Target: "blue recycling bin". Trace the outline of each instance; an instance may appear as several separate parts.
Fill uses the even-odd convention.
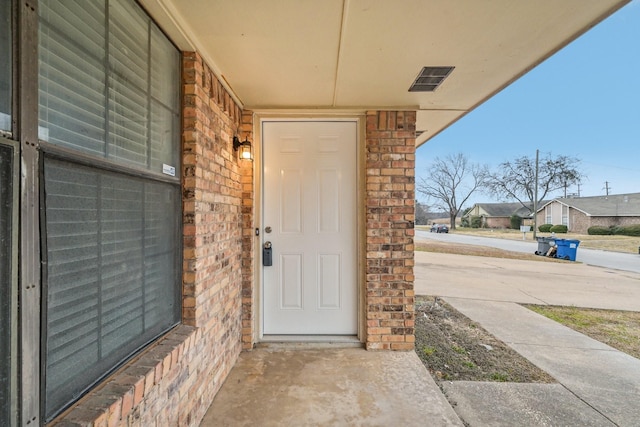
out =
[[[580,243],[580,240],[560,239],[554,239],[557,246],[556,258],[559,258],[572,261],[576,261],[577,249]]]

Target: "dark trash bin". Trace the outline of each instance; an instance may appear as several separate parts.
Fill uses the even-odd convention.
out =
[[[572,261],[576,261],[577,249],[580,243],[580,240],[560,239],[556,239],[555,242],[557,246],[556,258],[559,258]]]
[[[538,242],[538,247],[536,251],[535,252],[536,255],[540,255],[545,256],[550,248],[550,243],[554,241],[555,239],[556,238],[548,237],[537,237],[536,239]]]

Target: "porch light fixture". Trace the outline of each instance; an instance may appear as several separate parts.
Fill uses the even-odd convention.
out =
[[[233,147],[235,151],[239,151],[239,160],[253,160],[251,147],[251,143],[246,137],[244,141],[240,141],[238,137],[234,135],[233,140]]]
[[[423,67],[419,74],[409,89],[409,92],[434,92],[439,86],[451,73],[455,67],[451,66],[442,66],[440,67]]]

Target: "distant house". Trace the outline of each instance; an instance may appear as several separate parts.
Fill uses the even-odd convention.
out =
[[[568,231],[578,233],[586,233],[590,226],[600,226],[607,227],[640,224],[640,193],[630,193],[617,195],[571,198],[558,198],[540,206],[537,212],[537,224],[567,225]]]
[[[510,219],[512,215],[517,215],[524,219],[524,224],[528,224],[527,220],[532,220],[532,213],[533,209],[528,209],[518,202],[513,203],[477,203],[462,217],[469,219],[473,216],[479,216],[482,220],[481,228],[510,228],[511,224]]]

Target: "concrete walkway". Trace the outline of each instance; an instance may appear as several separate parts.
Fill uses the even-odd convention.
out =
[[[559,384],[511,384],[456,382],[444,383],[444,389],[460,417],[471,426],[533,426],[544,425],[619,426],[640,426],[640,360],[634,358],[524,308],[518,303],[552,304],[640,311],[640,275],[571,263],[546,263],[418,252],[416,256],[416,293],[441,296],[456,309],[476,322],[557,380]]]
[[[202,427],[225,426],[407,426],[459,426],[463,425],[417,356],[414,352],[369,352],[360,348],[326,349],[259,349],[243,353],[224,384],[202,422]]]
[[[455,298],[445,298],[447,302],[468,317],[481,324],[485,329],[533,363],[554,377],[565,390],[558,388],[558,395],[550,394],[534,400],[540,413],[536,415],[537,419],[531,419],[527,412],[515,413],[510,395],[503,395],[499,385],[471,388],[459,387],[454,384],[445,390],[459,393],[458,401],[466,397],[467,407],[456,409],[463,419],[473,425],[524,425],[523,420],[531,421],[531,425],[603,425],[640,426],[640,360],[636,359],[533,312],[516,303],[485,301]],[[488,404],[503,403],[501,412],[494,408],[488,415],[480,412]],[[532,391],[548,389],[547,385],[530,387]],[[529,395],[523,391],[518,400]],[[546,417],[549,422],[537,424]],[[577,414],[582,418],[567,419]],[[507,422],[513,416],[515,423]],[[582,407],[580,411],[573,410]]]
[[[640,426],[640,361],[524,308],[519,303],[552,304],[640,311],[640,274],[612,270],[574,263],[548,263],[416,252],[416,294],[439,296],[556,379],[555,384],[524,384],[465,382],[448,382],[441,384],[447,396],[454,404],[453,409],[414,352],[368,352],[360,348],[262,348],[242,354],[202,422],[203,427],[222,426],[463,426],[463,421],[470,426]]]

